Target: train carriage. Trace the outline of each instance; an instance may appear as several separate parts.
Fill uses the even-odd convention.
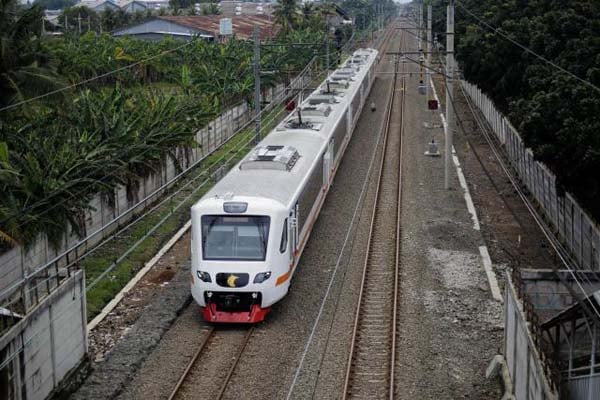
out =
[[[378,52],[373,49],[359,49],[341,67],[331,73],[327,79],[204,196],[192,208],[192,290],[193,299],[200,305],[204,319],[213,322],[255,323],[263,320],[273,304],[285,296],[301,255],[343,155],[375,77],[375,68]]]

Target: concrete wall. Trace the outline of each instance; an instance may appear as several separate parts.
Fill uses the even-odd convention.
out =
[[[521,179],[533,196],[543,213],[547,221],[551,224],[561,241],[571,253],[578,265],[579,269],[600,271],[600,229],[598,225],[579,205],[572,195],[567,192],[563,197],[556,193],[555,175],[551,173],[545,165],[534,160],[533,153],[526,148],[519,134],[506,118],[496,110],[493,103],[479,88],[465,81],[460,81],[463,87],[475,104],[482,112],[499,141],[503,145],[509,160]]]
[[[0,338],[0,379],[4,384],[0,393],[8,399],[20,399],[24,400],[45,399],[60,383],[63,378],[80,362],[87,351],[87,330],[85,310],[85,283],[83,271],[79,271],[63,281],[60,287],[42,301],[26,316]]]
[[[558,395],[551,389],[543,369],[538,352],[528,329],[528,323],[523,312],[521,303],[517,296],[509,276],[507,276],[505,290],[505,332],[504,351],[507,364],[513,384],[514,395],[517,400],[537,400],[558,399]]]

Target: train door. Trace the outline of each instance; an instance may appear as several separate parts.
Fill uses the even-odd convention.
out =
[[[298,219],[299,215],[299,206],[297,202],[295,206],[289,215],[291,223],[289,224],[290,234],[289,233],[290,239],[289,241],[290,245],[290,262],[294,261],[296,251],[298,247],[299,235]]]
[[[351,134],[352,130],[352,117],[351,106],[347,109],[346,114],[346,127],[348,137]]]
[[[325,188],[328,186],[333,166],[333,147],[334,139],[332,138],[329,143],[326,151],[323,156],[323,187]]]

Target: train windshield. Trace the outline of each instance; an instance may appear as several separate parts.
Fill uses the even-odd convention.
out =
[[[235,216],[213,215],[206,215],[201,217],[202,227],[202,247],[204,260],[226,260],[249,261],[265,261],[270,222],[269,216]]]

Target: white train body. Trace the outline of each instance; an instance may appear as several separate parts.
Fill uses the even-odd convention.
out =
[[[204,319],[215,322],[258,322],[263,320],[272,305],[286,295],[293,274],[350,138],[375,77],[375,68],[378,52],[372,49],[362,49],[356,51],[340,68],[332,72],[326,81],[305,100],[201,199],[192,208],[192,296],[201,307]]]

